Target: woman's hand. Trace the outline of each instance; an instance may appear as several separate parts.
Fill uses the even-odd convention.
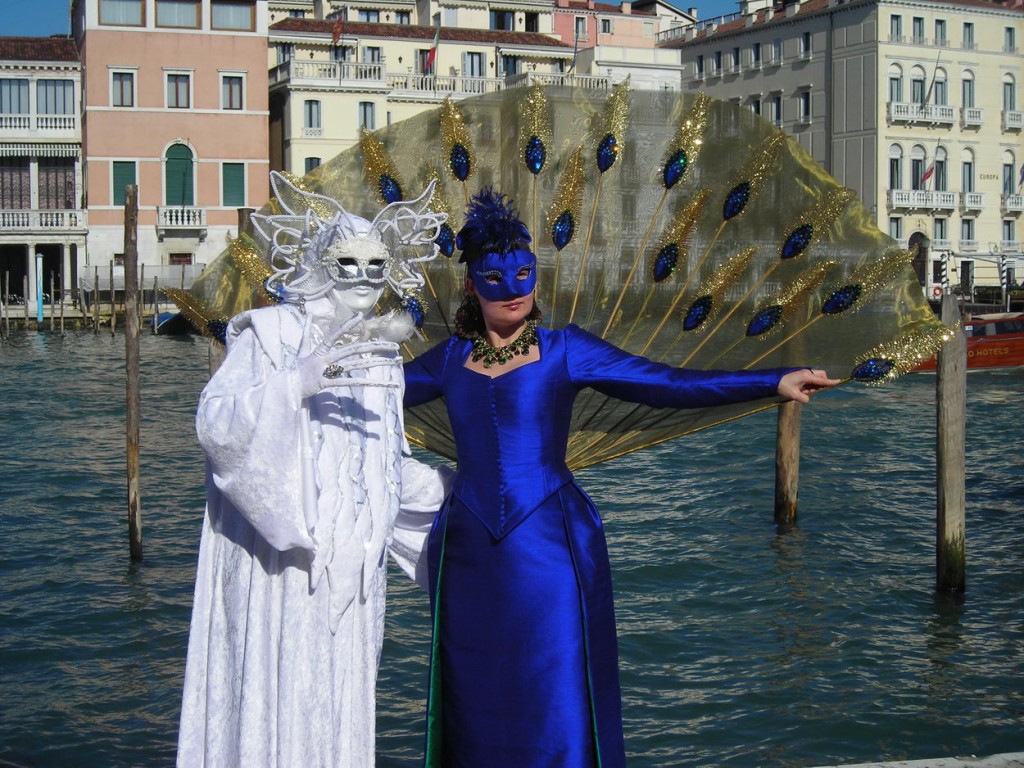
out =
[[[810,396],[819,391],[839,384],[841,380],[828,378],[826,371],[818,369],[800,369],[786,374],[780,381],[777,389],[778,393],[783,399],[803,403],[809,402]]]

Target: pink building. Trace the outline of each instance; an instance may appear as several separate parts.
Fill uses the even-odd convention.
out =
[[[238,235],[239,208],[260,207],[268,198],[268,146],[267,3],[254,0],[72,0],[72,30],[80,52],[83,74],[83,133],[85,198],[89,221],[86,259],[79,264],[83,282],[88,283],[90,271],[107,274],[111,263],[118,265],[123,255],[125,187],[138,186],[138,251],[148,285],[152,276],[177,287],[182,278],[190,283],[189,264],[198,269],[223,250],[229,237]]]

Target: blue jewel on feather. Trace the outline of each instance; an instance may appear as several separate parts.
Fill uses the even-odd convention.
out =
[[[379,181],[380,194],[387,204],[396,202],[403,199],[402,191],[398,182],[392,177],[386,174],[382,174]]]
[[[273,301],[278,303],[284,301],[284,291],[280,281],[269,278],[264,281],[264,290],[266,295]]]
[[[223,320],[209,320],[207,323],[207,332],[214,338],[224,345],[226,338],[227,322]]]
[[[557,250],[562,250],[571,240],[573,236],[575,227],[574,220],[572,213],[567,210],[558,216],[551,228],[551,232],[552,240]]]
[[[862,287],[858,284],[854,284],[843,287],[832,292],[826,300],[822,308],[823,313],[829,315],[838,314],[850,308],[858,299],[862,291]]]
[[[723,219],[728,220],[740,214],[744,209],[750,197],[750,183],[745,181],[736,185],[727,195],[723,208]]]
[[[851,378],[859,382],[866,383],[876,382],[881,379],[891,371],[895,365],[894,362],[884,358],[872,358],[857,366],[851,373]]]
[[[618,151],[617,140],[613,134],[607,134],[600,142],[597,149],[597,163],[599,171],[603,173],[612,167],[616,159]]]
[[[461,144],[455,144],[451,150],[449,160],[449,166],[454,176],[460,181],[464,181],[468,178],[470,170],[470,158],[468,150]]]
[[[679,246],[675,243],[670,243],[659,251],[655,259],[652,271],[654,280],[659,283],[670,277],[675,270],[679,254]]]
[[[781,250],[780,257],[783,259],[788,259],[799,255],[807,248],[811,241],[814,231],[813,225],[808,223],[801,225],[792,231],[787,237]]]
[[[440,253],[447,257],[451,257],[454,252],[455,246],[455,233],[447,223],[443,223],[439,228],[439,232],[434,242],[438,246]]]
[[[778,323],[781,318],[783,313],[783,309],[781,305],[774,305],[765,308],[758,312],[750,322],[745,333],[748,337],[759,336],[769,331]]]
[[[688,158],[685,150],[679,149],[672,153],[665,165],[663,172],[663,182],[666,189],[671,189],[683,178],[687,170],[688,164]]]
[[[684,318],[683,326],[686,331],[696,330],[710,315],[713,304],[713,299],[709,294],[698,298],[691,304]]]
[[[425,317],[425,310],[421,302],[414,296],[407,296],[402,299],[401,305],[403,310],[411,316],[416,327],[421,328]]]
[[[539,174],[543,168],[546,160],[546,149],[542,140],[536,136],[531,136],[526,144],[524,155],[524,161],[529,171],[535,175]]]

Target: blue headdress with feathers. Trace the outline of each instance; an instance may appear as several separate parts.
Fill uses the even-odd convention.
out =
[[[456,245],[462,252],[459,262],[470,264],[488,253],[504,254],[517,250],[529,250],[528,246],[532,239],[527,227],[519,218],[512,201],[503,194],[488,187],[473,196],[467,208],[466,221],[456,237]]]

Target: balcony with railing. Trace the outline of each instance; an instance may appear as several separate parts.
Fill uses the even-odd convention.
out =
[[[983,112],[982,108],[968,107],[961,108],[961,127],[966,128],[981,127],[983,123]]]
[[[961,239],[959,242],[959,251],[962,253],[974,253],[978,251],[979,247],[979,242],[976,240]]]
[[[200,240],[205,240],[207,233],[205,208],[193,206],[165,206],[157,208],[157,234],[160,241],[167,237],[177,237],[196,238]]]
[[[984,205],[984,194],[976,192],[964,192],[962,195],[962,210],[966,212],[971,211],[979,211],[983,209]]]
[[[889,190],[888,195],[888,205],[891,210],[954,210],[958,203],[959,193],[950,191],[908,190]]]
[[[384,61],[374,62],[318,61],[302,61],[296,59],[281,63],[269,72],[269,83],[270,87],[287,83],[292,87],[320,87],[332,85],[349,89],[380,90],[386,87],[386,66]]]
[[[0,209],[0,235],[10,234],[51,233],[82,234],[87,228],[87,213],[83,210],[18,209],[17,209]]]
[[[1010,253],[1016,254],[1021,252],[1021,244],[1019,241],[1005,240],[1000,242],[1001,253],[1008,254]]]
[[[1024,194],[1013,194],[1005,195],[1002,195],[1002,210],[1005,212],[1011,212],[1016,213],[1024,211]]]
[[[35,140],[74,139],[80,134],[80,128],[78,116],[73,114],[11,114],[5,113],[0,115],[0,140]]]
[[[1024,111],[1012,110],[1004,110],[1002,114],[1002,130],[1007,131],[1014,130],[1018,131],[1024,128]]]
[[[890,123],[908,123],[938,125],[954,125],[956,121],[957,111],[955,107],[947,105],[932,105],[916,103],[888,102],[888,118]]]
[[[952,249],[952,241],[947,238],[933,238],[931,241],[931,246],[932,251],[948,251]]]

